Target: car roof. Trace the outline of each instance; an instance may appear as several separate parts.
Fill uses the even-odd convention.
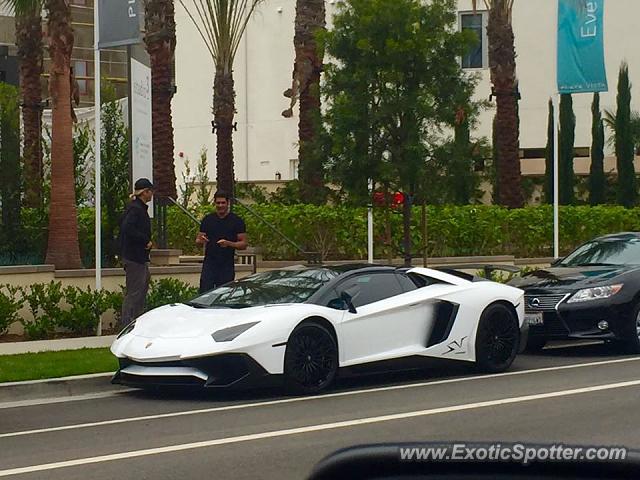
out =
[[[311,270],[328,270],[340,275],[357,272],[378,271],[384,270],[393,271],[398,269],[398,267],[387,265],[382,265],[363,263],[348,263],[346,264],[329,264],[307,265],[297,265],[283,268],[280,270],[308,271]]]
[[[640,238],[640,232],[619,232],[617,233],[604,235],[596,238],[595,237],[594,241],[600,241],[621,240],[627,240],[631,239]]]

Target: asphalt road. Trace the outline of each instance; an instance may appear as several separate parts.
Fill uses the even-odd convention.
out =
[[[619,445],[640,449],[640,411],[637,407],[640,390],[640,356],[615,356],[602,345],[547,349],[540,355],[518,357],[509,373],[481,376],[462,366],[440,366],[420,372],[387,375],[344,381],[326,395],[308,398],[284,397],[273,391],[236,394],[178,394],[160,396],[137,392],[105,392],[104,398],[75,398],[68,401],[21,406],[0,404],[0,476],[24,479],[155,479],[304,479],[318,460],[340,448],[363,443],[421,441],[561,442],[566,444]]]

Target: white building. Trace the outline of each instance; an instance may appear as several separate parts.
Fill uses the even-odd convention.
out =
[[[282,92],[290,86],[294,54],[293,42],[295,9],[295,0],[272,0],[262,3],[250,22],[237,57],[234,71],[237,111],[236,119],[238,130],[234,135],[236,174],[238,180],[274,180],[279,173],[283,180],[295,178],[297,162],[297,117],[286,119],[280,114],[289,104]],[[516,41],[517,69],[522,97],[520,105],[520,143],[524,153],[523,173],[544,173],[544,162],[541,157],[546,143],[547,119],[547,101],[554,91],[555,25],[557,0],[515,0],[513,19]],[[215,139],[211,132],[212,108],[213,64],[198,34],[180,4],[176,2],[177,45],[176,56],[176,80],[178,92],[173,101],[173,113],[178,179],[183,166],[178,158],[181,151],[195,163],[202,146],[209,150],[210,177],[215,178]],[[623,59],[629,63],[632,82],[640,76],[640,51],[637,47],[638,34],[634,12],[640,14],[640,2],[636,0],[606,1],[605,23],[606,63],[610,91],[602,95],[602,108],[615,110],[615,101],[618,69]],[[574,108],[577,119],[575,147],[588,147],[591,143],[591,95],[583,94],[574,97]],[[476,92],[478,98],[488,98],[490,91],[486,29],[482,29],[482,55],[477,55],[473,63],[482,78]],[[486,12],[471,12],[471,0],[459,0],[459,24],[467,26],[487,23]],[[490,136],[494,109],[483,112],[476,136]],[[340,0],[328,0],[326,6],[328,26]],[[586,157],[576,159],[576,172],[587,172],[590,159]],[[639,93],[633,97],[635,111],[640,109]],[[607,168],[614,164],[613,158],[608,158]]]

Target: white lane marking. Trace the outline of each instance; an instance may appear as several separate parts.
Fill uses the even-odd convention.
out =
[[[543,393],[514,397],[422,410],[371,417],[279,430],[223,438],[205,441],[167,446],[85,458],[0,470],[0,477],[17,475],[77,466],[100,463],[182,451],[285,436],[365,425],[454,412],[554,398],[636,386],[640,386],[640,380],[630,381],[566,390]]]
[[[322,399],[406,389],[424,387],[463,382],[527,374],[614,364],[636,361],[640,361],[640,357],[629,358],[550,367],[526,370],[457,378],[435,381],[373,388],[369,389],[340,392],[312,396],[281,399],[243,404],[235,404],[225,406],[152,415],[125,418],[53,427],[5,433],[0,434],[0,438],[14,437],[28,435],[111,425],[194,415],[269,406]]]
[[[0,403],[0,410],[5,409],[27,407],[71,402],[98,399],[121,396],[122,394],[136,391],[136,389],[123,389],[118,391],[99,393],[93,393],[78,395],[37,399],[33,399]]]

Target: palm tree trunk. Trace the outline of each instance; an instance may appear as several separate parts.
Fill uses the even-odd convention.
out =
[[[75,196],[74,167],[72,141],[71,96],[71,80],[70,63],[74,40],[69,6],[66,0],[45,0],[45,7],[48,13],[48,26],[49,46],[51,61],[49,91],[52,102],[51,186],[51,201],[49,213],[49,235],[46,258],[46,263],[55,265],[56,269],[73,269],[82,267],[79,248],[77,216]]]
[[[215,133],[216,132],[217,188],[232,196],[234,195],[234,158],[232,133],[234,129],[235,100],[234,81],[231,69],[217,68],[214,80],[214,97],[213,102]]]
[[[498,174],[499,190],[499,202],[511,208],[518,208],[523,206],[519,152],[519,136],[518,103],[517,92],[514,35],[509,12],[499,6],[494,6],[489,12],[488,32],[489,46],[489,59],[491,76],[497,108],[496,134],[499,170]]]
[[[177,198],[174,162],[174,144],[171,107],[171,103],[173,95],[172,74],[176,41],[175,32],[174,5],[172,0],[147,0],[145,4],[145,24],[146,28],[145,43],[151,62],[152,88],[152,147],[154,184],[158,198],[166,197]]]
[[[25,187],[25,206],[35,208],[41,206],[42,200],[42,186],[43,178],[41,141],[42,109],[41,103],[42,97],[40,80],[42,72],[43,46],[42,33],[42,22],[41,15],[37,13],[16,16],[16,43],[18,48],[20,84],[23,124],[24,143],[23,152]]]
[[[294,41],[295,51],[294,80],[297,84],[299,89],[299,106],[300,110],[299,125],[299,178],[302,184],[301,192],[303,201],[310,203],[323,203],[324,177],[322,171],[322,159],[317,150],[317,144],[321,115],[320,80],[323,64],[323,57],[316,39],[317,33],[325,28],[325,9],[324,0],[297,0],[296,9],[296,21]]]

